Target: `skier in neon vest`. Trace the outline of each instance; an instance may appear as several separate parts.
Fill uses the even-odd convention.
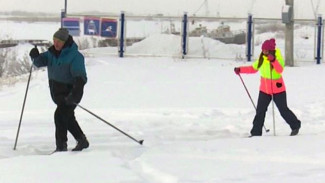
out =
[[[292,131],[290,135],[293,136],[297,135],[301,126],[301,122],[295,115],[288,107],[287,105],[286,90],[284,82],[282,77],[282,73],[284,69],[285,63],[282,57],[280,49],[276,48],[275,39],[265,40],[262,46],[262,51],[259,57],[251,66],[247,66],[235,67],[234,70],[237,75],[241,73],[251,74],[259,71],[261,76],[260,81],[260,89],[256,111],[256,114],[253,121],[253,127],[250,132],[252,136],[262,136],[262,129],[264,125],[265,116],[268,106],[272,99],[275,103],[281,115],[284,119],[289,125]]]

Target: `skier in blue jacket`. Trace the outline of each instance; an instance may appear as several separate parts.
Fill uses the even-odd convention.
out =
[[[80,102],[83,95],[84,86],[87,82],[87,78],[83,55],[78,51],[78,47],[66,28],[61,28],[53,34],[53,45],[46,51],[40,54],[36,47],[30,50],[30,54],[34,65],[38,67],[47,67],[50,90],[52,99],[57,106],[54,116],[55,125],[56,151],[67,151],[67,132],[69,131],[77,141],[77,146],[71,150],[74,151],[80,151],[85,148],[89,148],[89,143],[85,135],[76,120],[74,112],[76,104]]]

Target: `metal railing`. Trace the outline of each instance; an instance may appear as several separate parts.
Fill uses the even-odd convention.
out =
[[[185,12],[183,17],[174,16],[152,15],[145,16],[129,15],[122,12],[121,15],[111,14],[86,15],[78,14],[68,14],[69,17],[83,17],[87,16],[104,17],[111,17],[119,19],[118,25],[120,33],[116,38],[118,45],[118,49],[112,49],[106,53],[112,55],[117,55],[121,57],[128,56],[167,56],[183,58],[208,58],[242,60],[252,61],[260,53],[259,49],[253,49],[257,46],[261,44],[266,35],[260,36],[259,29],[264,25],[275,23],[280,29],[269,33],[268,35],[278,38],[277,46],[284,50],[284,33],[282,28],[285,24],[281,23],[281,19],[267,18],[255,18],[251,15],[246,18],[210,17],[187,16]],[[294,49],[295,61],[302,62],[315,62],[320,63],[323,57],[324,38],[323,20],[303,19],[295,19],[294,22],[297,28],[306,26],[306,37],[302,39],[303,35],[297,35],[303,33],[295,33],[295,45],[301,45]],[[172,35],[174,40],[179,40],[178,48],[175,48],[175,51],[166,53],[148,52],[148,49],[143,52],[137,52],[132,50],[130,44],[125,44],[129,38],[146,41],[144,39],[158,33]],[[225,30],[227,25],[231,25],[227,31],[229,34],[238,31],[244,32],[245,42],[240,44],[232,43],[232,50],[229,51],[231,56],[226,57],[218,52],[218,47],[222,47],[226,39],[222,40],[221,37],[216,36],[218,30],[222,25]],[[304,46],[308,45],[308,50],[313,49],[314,55],[310,55]],[[156,25],[155,30],[150,29],[150,25]],[[198,45],[192,46],[194,44],[200,44],[200,51],[196,49]],[[184,23],[185,14],[188,20]],[[122,15],[124,15],[124,23],[122,23]],[[313,34],[309,29],[314,29]],[[213,44],[213,40],[219,40]],[[140,28],[143,30],[134,31]],[[153,47],[160,45],[157,43]],[[211,34],[214,30],[215,35]],[[310,43],[313,38],[313,44]],[[226,33],[223,37],[227,37]],[[124,25],[123,29],[120,28]]]

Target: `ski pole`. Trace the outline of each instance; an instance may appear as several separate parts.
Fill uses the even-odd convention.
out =
[[[275,118],[274,103],[274,96],[272,93],[272,109],[273,123],[273,135],[276,136],[275,122]]]
[[[32,73],[33,66],[33,62],[30,68],[28,80],[27,84],[24,98],[21,112],[20,119],[17,131],[15,142],[14,147],[13,149],[16,150],[17,142],[18,142],[18,138],[20,130],[22,120],[25,106],[27,95],[29,86]]]
[[[275,122],[275,118],[274,105],[274,101],[273,86],[271,82],[271,84],[272,98],[272,110],[273,124],[273,135],[276,136]],[[271,77],[271,81],[273,80],[272,73],[272,69],[273,67],[270,61],[271,69],[270,73]]]
[[[76,105],[87,112],[91,114],[100,120],[107,124],[115,129],[128,137],[141,145],[143,145],[143,141],[145,140],[139,140],[139,141],[134,138],[118,128],[108,122],[92,112],[87,109],[76,103],[73,103]]]
[[[250,100],[253,105],[255,109],[256,112],[257,108],[253,101],[251,96],[242,78],[240,74],[240,72],[238,75],[245,89],[248,96],[249,96]],[[263,125],[264,130],[267,132],[271,131],[265,127],[265,125]]]

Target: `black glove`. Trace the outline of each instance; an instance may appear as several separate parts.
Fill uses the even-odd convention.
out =
[[[31,49],[29,54],[32,59],[34,59],[38,57],[39,56],[39,52],[37,48],[38,47],[35,47]]]
[[[239,67],[235,67],[234,70],[234,72],[238,75],[240,72],[240,68]]]
[[[72,94],[70,94],[66,97],[65,98],[65,103],[68,105],[76,105],[76,102]]]

